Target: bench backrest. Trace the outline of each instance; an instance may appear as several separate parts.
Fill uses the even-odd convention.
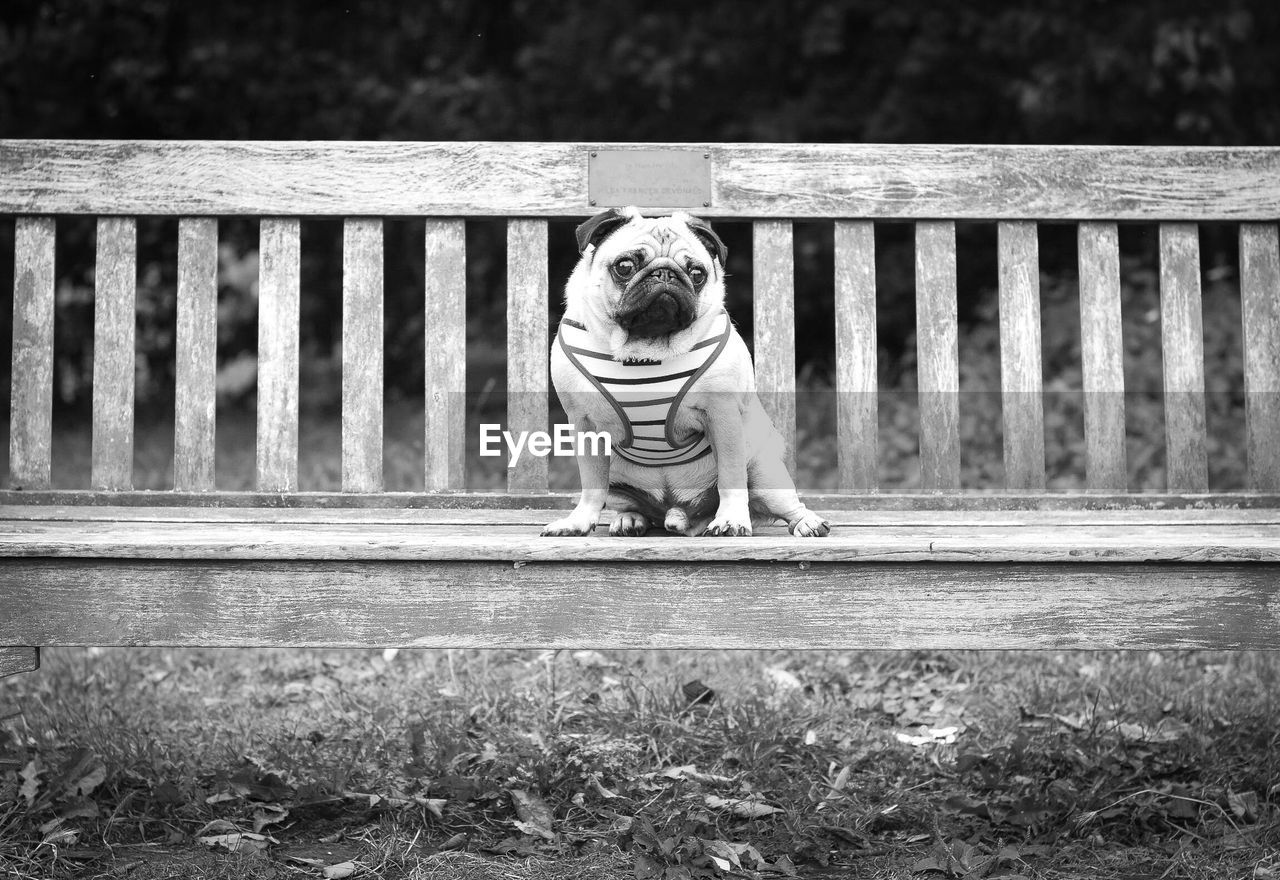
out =
[[[754,318],[757,382],[778,426],[794,448],[796,384],[792,221],[820,219],[834,222],[838,487],[847,494],[876,492],[877,398],[874,221],[914,222],[921,478],[924,493],[960,492],[956,250],[955,221],[986,220],[998,223],[1000,346],[1007,491],[1042,492],[1045,482],[1037,222],[1077,222],[1088,491],[1123,494],[1126,480],[1118,222],[1159,223],[1161,314],[1169,493],[1208,491],[1198,222],[1239,222],[1249,491],[1280,493],[1280,149],[826,145],[615,145],[552,143],[408,143],[0,141],[0,214],[15,215],[15,286],[10,485],[34,490],[51,487],[55,216],[97,217],[92,487],[112,491],[132,488],[136,216],[178,216],[179,232],[174,489],[193,492],[213,490],[217,298],[217,216],[260,217],[257,487],[265,493],[297,490],[300,264],[299,217],[343,217],[342,490],[358,494],[382,491],[382,217],[427,217],[423,260],[433,342],[426,350],[426,489],[462,490],[464,483],[465,219],[507,217],[509,429],[546,430],[548,407],[548,218],[581,218],[602,207],[589,200],[590,153],[640,148],[703,152],[711,168],[709,198],[689,211],[753,222]],[[547,492],[547,459],[524,455],[509,476],[512,493]]]

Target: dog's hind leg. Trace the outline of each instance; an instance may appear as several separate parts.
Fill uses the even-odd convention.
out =
[[[615,513],[609,528],[609,535],[614,536],[633,537],[642,536],[648,532],[651,523],[663,514],[652,502],[638,498],[625,489],[620,491],[618,486],[611,486],[606,506]]]

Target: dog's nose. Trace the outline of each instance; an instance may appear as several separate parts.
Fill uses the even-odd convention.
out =
[[[667,267],[663,267],[655,270],[651,273],[651,277],[658,281],[669,284],[679,284],[680,280],[675,270]]]

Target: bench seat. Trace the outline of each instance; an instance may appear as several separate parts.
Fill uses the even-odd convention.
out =
[[[0,674],[34,667],[36,646],[89,645],[839,648],[1280,648],[1280,148],[935,145],[0,141],[0,214],[12,218],[13,325],[7,490],[0,490]],[[836,524],[825,540],[796,540],[777,527],[740,539],[539,538],[540,527],[573,505],[545,456],[522,454],[506,468],[506,494],[475,495],[467,489],[498,484],[476,458],[477,428],[493,418],[514,437],[547,432],[558,417],[547,364],[574,222],[631,200],[654,214],[680,208],[736,231],[732,312],[750,341],[760,401],[779,432],[808,505]],[[74,331],[57,291],[74,268],[58,255],[84,236],[68,219],[94,224],[91,448],[87,481],[72,475],[55,443],[54,412],[65,366],[54,340]],[[255,323],[254,400],[253,473],[216,462],[234,432],[219,420],[223,333],[221,255],[256,227]],[[149,274],[160,238],[174,261],[172,479],[159,480],[136,450],[139,319],[156,308]],[[420,493],[388,492],[387,403],[403,393],[422,402]],[[341,456],[318,470],[337,493],[300,491],[317,480],[314,432],[300,414],[337,401]],[[422,360],[406,353],[406,305],[421,296]],[[336,266],[341,258],[341,313],[307,266]],[[669,163],[697,170],[693,189],[652,187]],[[982,370],[962,372],[961,349],[981,340]],[[308,368],[322,352],[341,353],[340,375]],[[317,221],[341,225],[341,243],[313,233]],[[797,403],[823,381],[826,362],[832,395]],[[993,312],[973,312],[991,284]],[[998,433],[1002,462],[988,460]]]
[[[605,526],[587,539],[543,538],[537,532],[569,498],[545,497],[541,508],[509,508],[510,496],[470,496],[471,506],[419,507],[388,495],[361,498],[362,506],[0,505],[0,588],[15,611],[0,619],[0,644],[105,644],[313,645],[686,647],[969,648],[991,647],[1280,647],[1280,509],[1261,496],[1149,497],[1147,507],[1108,507],[1106,498],[1077,498],[1077,505],[1003,509],[1014,498],[970,497],[969,509],[900,509],[904,495],[866,509],[813,505],[834,523],[826,540],[797,540],[775,525],[749,539],[609,538]],[[343,497],[319,495],[320,504],[338,505]]]

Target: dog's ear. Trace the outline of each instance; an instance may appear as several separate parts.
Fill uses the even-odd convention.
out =
[[[688,216],[686,222],[689,228],[703,244],[711,255],[719,260],[722,267],[726,266],[727,256],[727,249],[723,242],[706,221],[698,217]]]
[[[576,235],[580,253],[585,252],[588,246],[597,245],[601,242],[620,226],[630,221],[635,212],[617,208],[611,208],[593,216],[577,227]]]

